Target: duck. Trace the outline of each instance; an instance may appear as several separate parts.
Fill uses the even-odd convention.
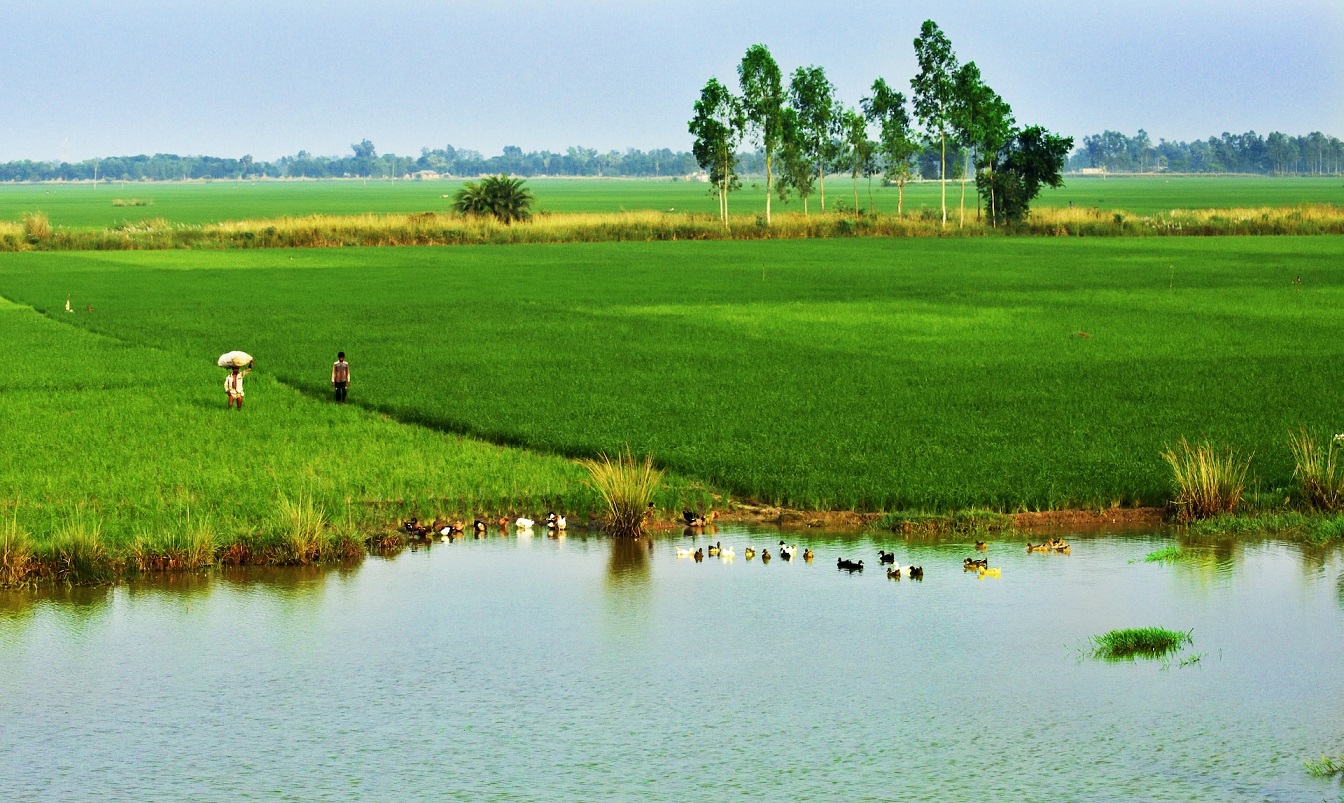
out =
[[[533,526],[535,522],[529,518],[519,517],[514,522],[515,526],[520,529],[529,529]]]
[[[894,567],[888,567],[886,572],[888,579],[901,580],[901,569]]]
[[[697,514],[688,509],[684,509],[682,515],[685,525],[691,527],[699,527],[703,526],[707,523],[706,518],[702,515]]]
[[[688,558],[693,557],[695,550],[691,548],[686,548],[676,547],[676,554],[677,558]]]
[[[786,560],[791,560],[794,556],[796,552],[796,545],[786,545],[784,541],[779,541],[779,553],[782,558]]]
[[[483,521],[477,518],[473,523],[473,530],[477,533],[482,533],[486,532],[488,525]]]
[[[501,516],[496,522],[499,527],[506,527],[510,522],[509,518],[505,516]]]
[[[1033,545],[1032,543],[1028,542],[1026,546],[1027,553],[1032,553],[1039,550],[1044,550],[1047,548],[1045,544],[1037,545]]]
[[[996,567],[992,568],[981,568],[977,575],[981,580],[987,577],[994,578],[1001,578],[1001,567]]]
[[[976,550],[981,551],[987,551],[987,543],[982,541],[976,541],[974,546]]]
[[[837,566],[838,570],[844,570],[852,573],[856,571],[862,571],[864,565],[862,559],[856,562],[843,558],[837,558]]]
[[[761,552],[761,561],[764,563],[768,563],[772,557],[767,549],[763,549]]]
[[[735,557],[735,550],[731,547],[719,549],[719,558],[726,560],[733,560]]]
[[[701,562],[704,558],[704,553],[703,549],[697,548],[693,554],[693,557],[696,562]]]
[[[888,564],[894,564],[895,558],[894,553],[888,552],[884,550],[879,550],[879,565]]]
[[[971,571],[988,569],[988,563],[987,559],[975,559],[967,557],[962,564],[965,571]]]
[[[755,557],[756,553],[754,549],[750,547],[746,547],[744,551],[744,556],[747,561],[751,560]]]
[[[803,557],[806,562],[811,563],[814,558],[814,553],[810,548],[806,548],[803,553]]]
[[[923,580],[923,570],[922,566],[913,566],[913,565],[908,568],[908,575],[911,580]]]
[[[716,544],[708,547],[707,551],[710,556],[718,555],[721,551],[721,545],[718,541]]]
[[[553,530],[563,530],[567,528],[567,521],[565,517],[552,511],[547,514],[546,524],[548,529]]]

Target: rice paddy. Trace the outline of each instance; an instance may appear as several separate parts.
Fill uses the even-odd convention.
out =
[[[264,219],[316,215],[349,216],[444,212],[449,208],[452,193],[462,185],[460,180],[414,181],[271,181],[245,182],[57,184],[0,184],[0,221],[18,222],[25,213],[44,212],[55,226],[78,230],[108,229],[160,219],[170,223],[195,225],[245,219]],[[1344,205],[1344,181],[1338,177],[1298,178],[1231,176],[1118,176],[1103,178],[1069,176],[1064,188],[1044,190],[1035,208],[1092,208],[1134,215],[1168,214],[1173,210],[1290,207],[1306,204]],[[600,213],[650,211],[715,216],[718,204],[704,183],[666,179],[530,179],[526,185],[537,194],[536,210],[554,213]],[[741,190],[730,196],[730,212],[752,217],[764,210],[764,182],[747,177]],[[868,185],[860,183],[857,207],[894,215],[897,208],[897,190],[874,182],[870,204]],[[906,187],[906,213],[918,217],[921,208],[938,210],[938,182],[917,182]],[[828,209],[855,206],[851,183],[843,176],[828,183]],[[796,200],[786,204],[775,203],[775,212],[802,212],[802,204]],[[968,194],[968,217],[974,217],[973,187]],[[808,202],[812,213],[818,212],[818,197]]]
[[[1293,465],[1285,434],[1291,426],[1335,427],[1343,348],[1341,240],[1319,237],[1180,240],[817,241],[567,245],[491,248],[12,254],[0,258],[0,293],[50,317],[9,311],[0,386],[15,455],[0,472],[0,496],[18,500],[21,524],[45,532],[78,504],[96,504],[134,519],[166,506],[229,519],[227,530],[309,485],[335,519],[345,504],[467,508],[573,499],[594,506],[572,459],[633,448],[679,476],[750,499],[801,507],[935,512],[976,508],[1004,511],[1167,503],[1172,483],[1160,453],[1183,438],[1214,440],[1257,455],[1247,488],[1266,494],[1292,484]],[[240,346],[259,358],[242,415],[226,418],[214,356]],[[329,366],[338,348],[350,354],[354,373],[349,409],[327,404]],[[62,311],[68,293],[77,312]]]

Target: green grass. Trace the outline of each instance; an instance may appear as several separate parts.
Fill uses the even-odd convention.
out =
[[[1191,643],[1191,632],[1174,631],[1158,627],[1141,628],[1117,629],[1091,638],[1093,657],[1108,661],[1128,661],[1140,658],[1162,658]]]
[[[0,221],[19,221],[24,213],[43,211],[55,226],[79,229],[100,229],[160,218],[173,223],[200,224],[230,220],[323,214],[412,213],[447,210],[460,181],[271,181],[247,182],[64,184],[0,184]],[[1211,177],[1146,177],[1068,178],[1065,187],[1045,190],[1036,205],[1095,207],[1144,216],[1179,209],[1286,206],[1308,203],[1344,204],[1344,180],[1337,178]],[[650,210],[716,214],[717,202],[706,184],[654,179],[532,179],[526,185],[536,193],[535,210],[555,212],[605,212]],[[731,213],[764,212],[764,180],[748,178],[743,189],[730,197]],[[923,182],[906,187],[906,213],[939,208],[939,183]],[[853,208],[852,184],[847,177],[828,177],[828,209],[840,201]],[[898,192],[874,185],[875,209],[895,213]],[[797,200],[786,204],[774,203],[775,210],[802,210]],[[860,184],[859,207],[868,208],[867,186]],[[960,192],[959,185],[949,185],[948,196],[954,207]],[[974,216],[973,187],[968,187],[968,215]],[[808,204],[814,213],[818,211],[817,197]]]
[[[75,582],[104,580],[125,569],[189,569],[207,565],[239,543],[253,559],[273,563],[301,563],[350,556],[365,536],[407,514],[430,518],[437,513],[542,513],[550,506],[579,513],[595,510],[600,501],[583,483],[585,472],[574,462],[402,423],[364,408],[331,404],[324,393],[307,396],[262,371],[249,375],[243,412],[225,410],[221,368],[175,352],[119,342],[8,302],[0,302],[0,471],[0,584],[22,583],[35,572]],[[672,477],[659,501],[672,508],[689,493],[686,481]]]
[[[1344,775],[1344,754],[1334,757],[1323,756],[1318,760],[1311,760],[1304,763],[1308,773],[1316,777],[1328,779],[1338,775]]]
[[[1181,437],[1206,438],[1257,454],[1252,484],[1286,488],[1294,470],[1283,434],[1292,425],[1336,426],[1344,359],[1344,276],[1340,238],[1228,238],[1212,240],[875,240],[626,244],[292,251],[8,254],[0,257],[0,294],[31,303],[57,321],[37,330],[75,339],[13,346],[0,355],[0,415],[18,436],[17,457],[0,470],[0,496],[61,496],[70,487],[106,506],[162,506],[114,479],[117,460],[161,454],[170,488],[194,488],[203,472],[217,488],[246,487],[250,516],[309,475],[330,515],[338,518],[344,498],[470,505],[573,494],[576,469],[493,463],[491,448],[465,440],[482,470],[431,445],[462,435],[572,458],[615,452],[627,444],[678,474],[760,500],[804,507],[946,511],[977,507],[1002,511],[1167,502],[1171,483],[1159,452]],[[225,418],[215,355],[241,346],[259,358],[242,417]],[[354,373],[350,409],[326,405],[328,369],[338,348],[350,354]],[[386,445],[378,426],[419,424],[450,437],[420,430],[414,451]],[[65,322],[159,351],[74,335]],[[239,438],[250,451],[239,461],[218,461],[217,454]],[[339,460],[314,457],[311,437],[342,454]],[[66,293],[96,312],[63,313]],[[81,442],[62,436],[61,421],[79,421]],[[168,491],[184,507],[200,493]]]

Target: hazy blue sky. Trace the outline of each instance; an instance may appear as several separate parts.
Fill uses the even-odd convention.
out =
[[[305,149],[316,154],[347,153],[351,143],[367,136],[381,152],[409,154],[450,143],[492,154],[509,144],[531,149],[690,147],[685,125],[699,89],[712,74],[735,82],[735,65],[749,44],[767,43],[785,71],[807,64],[823,65],[845,101],[857,102],[877,75],[905,87],[915,70],[911,43],[926,17],[939,22],[962,60],[976,60],[987,82],[1012,104],[1018,119],[1079,137],[1108,128],[1131,133],[1142,127],[1155,139],[1193,139],[1228,131],[1344,134],[1344,0],[1099,0],[1075,3],[1044,0],[844,2],[531,2],[313,2],[217,0],[5,0],[0,36],[0,159],[69,159],[156,152],[273,158]]]

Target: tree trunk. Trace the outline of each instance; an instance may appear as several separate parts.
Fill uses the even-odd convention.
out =
[[[904,180],[900,178],[897,183],[898,191],[898,218],[903,216],[903,198]]]
[[[872,188],[872,177],[870,173],[868,177],[868,193],[870,201],[869,212],[870,216],[876,217],[875,205]]]
[[[966,184],[966,180],[969,164],[969,150],[966,159],[967,163],[963,165],[963,175],[961,179],[961,195],[959,207],[959,228],[964,228],[964,207]]]
[[[940,174],[941,196],[942,228],[945,229],[947,220],[946,201],[946,137],[945,133],[941,133],[940,139],[941,143],[941,157]]]
[[[766,188],[766,201],[765,214],[767,226],[771,225],[771,206],[772,184],[772,165],[771,154],[767,151],[765,164],[766,164],[767,181]]]
[[[824,215],[825,209],[824,175],[824,169],[821,162],[819,160],[818,167],[820,199],[820,210]]]
[[[853,211],[857,217],[858,211],[858,196],[857,181],[858,171],[856,170],[852,172],[853,191],[854,201],[854,207]]]

